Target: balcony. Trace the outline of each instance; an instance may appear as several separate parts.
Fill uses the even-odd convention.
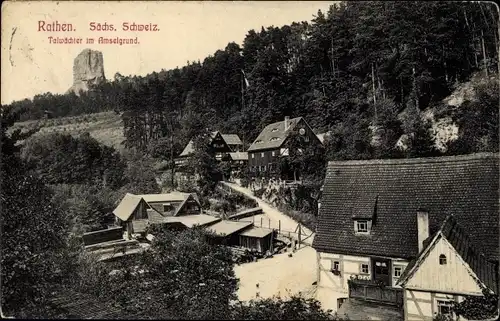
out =
[[[354,278],[348,281],[349,297],[365,301],[381,303],[395,306],[399,307],[403,307],[403,290],[399,288],[395,288],[384,285],[376,281],[366,279]]]

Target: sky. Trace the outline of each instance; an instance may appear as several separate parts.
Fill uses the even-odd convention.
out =
[[[202,60],[233,41],[241,45],[247,32],[252,29],[260,30],[261,26],[281,26],[300,21],[310,21],[319,10],[326,12],[333,1],[294,1],[204,2],[200,1],[176,2],[114,2],[82,1],[74,2],[29,1],[25,2],[2,2],[1,77],[1,103],[5,104],[46,92],[57,93],[64,93],[71,87],[73,79],[72,70],[74,58],[84,49],[88,48],[101,51],[103,55],[105,75],[107,79],[112,79],[115,73],[143,76],[154,71],[184,66],[189,61]],[[85,39],[91,37],[97,39],[102,36],[107,37],[138,38],[140,44],[136,45],[96,44],[86,44]],[[123,22],[142,24],[156,24],[160,30],[156,32],[142,32],[122,31]],[[39,31],[40,21],[65,23],[73,26],[74,31]],[[82,38],[83,44],[50,44],[48,37],[63,37]],[[113,24],[117,31],[90,31],[90,22]]]

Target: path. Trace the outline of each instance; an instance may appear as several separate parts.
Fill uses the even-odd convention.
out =
[[[283,299],[291,294],[296,294],[300,292],[307,297],[314,297],[314,286],[312,285],[316,280],[316,253],[311,247],[307,246],[298,250],[289,257],[287,252],[278,254],[271,258],[263,259],[258,261],[235,266],[235,273],[240,282],[238,292],[238,298],[243,301],[251,300],[256,298],[258,292],[260,298],[269,298],[280,295]]]
[[[269,227],[277,229],[280,227],[282,231],[294,232],[297,227],[299,223],[262,200],[253,195],[251,191],[247,188],[245,188],[236,184],[223,181],[225,182],[221,183],[239,192],[244,194],[250,198],[255,200],[262,209],[264,213],[263,226],[266,227],[271,226]],[[306,237],[314,233],[302,225],[301,228]],[[314,234],[303,242],[306,244],[311,246],[314,236]],[[261,225],[260,224],[260,215],[253,218],[257,226]],[[245,219],[248,220],[252,220],[251,216],[250,218]]]
[[[244,301],[256,298],[256,294],[259,293],[259,297],[268,298],[279,295],[284,298],[292,294],[297,294],[300,292],[307,297],[315,297],[315,286],[312,285],[316,280],[316,251],[310,246],[300,248],[289,257],[290,252],[274,255],[274,257],[260,260],[257,262],[243,264],[235,267],[236,276],[240,279],[238,294],[239,299]],[[255,225],[259,227],[262,217],[262,226],[277,229],[280,227],[282,232],[286,231],[293,233],[297,227],[298,223],[286,215],[262,200],[253,195],[250,190],[233,183],[221,182],[236,191],[244,194],[250,198],[255,200],[262,209],[263,214],[241,220],[250,220],[254,221]],[[303,226],[301,228],[305,236],[312,235],[304,241],[305,245],[311,245],[314,235],[310,230]]]

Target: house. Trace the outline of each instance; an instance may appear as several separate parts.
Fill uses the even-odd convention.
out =
[[[142,198],[150,207],[152,209],[158,212],[164,216],[173,216],[188,215],[201,214],[202,211],[200,202],[196,195],[191,193],[171,192],[172,193],[136,195]]]
[[[235,221],[223,220],[207,228],[214,234],[212,239],[213,243],[222,244],[232,246],[239,246],[239,232],[240,232],[254,225],[252,222],[240,221]]]
[[[231,177],[233,177],[237,178],[242,176],[243,170],[247,168],[248,160],[248,153],[246,152],[233,152],[226,154],[222,159],[222,160],[227,162],[230,164],[231,168],[231,174],[230,172]]]
[[[279,168],[280,158],[289,155],[289,150],[287,144],[287,140],[292,133],[297,133],[303,138],[305,143],[312,145],[317,144],[321,145],[321,142],[307,123],[304,118],[300,117],[294,118],[285,117],[285,120],[267,125],[251,145],[248,150],[248,164],[250,172],[255,176],[278,176],[280,172]]]
[[[274,236],[273,230],[253,226],[243,231],[239,235],[239,246],[253,250],[257,252],[264,253],[268,251],[272,252],[273,248]]]
[[[238,135],[234,134],[222,134],[218,131],[216,131],[211,133],[210,137],[211,141],[210,142],[211,146],[216,154],[216,158],[220,160],[229,153],[236,152],[243,152],[243,144]],[[181,166],[185,164],[190,155],[194,153],[194,145],[193,140],[190,140],[184,149],[175,161],[177,165]]]
[[[196,215],[202,213],[201,205],[197,197],[193,194],[188,193],[172,192],[174,193],[136,195],[127,193],[120,203],[113,212],[116,217],[117,224],[125,227],[127,238],[129,239],[135,234],[142,234],[144,233],[152,215],[157,215],[161,217],[188,215]]]
[[[124,227],[127,239],[131,238],[133,234],[141,233],[143,231],[138,228],[137,222],[143,222],[148,219],[147,209],[150,207],[143,198],[130,193],[127,193],[122,200],[118,205],[113,212],[116,218],[116,224]],[[137,230],[134,230],[134,224],[137,226],[135,226]]]
[[[448,215],[453,214],[458,224],[467,228],[470,242],[483,250],[485,260],[493,264],[498,262],[498,243],[499,155],[495,153],[480,153],[468,155],[430,158],[329,162],[325,179],[316,235],[313,244],[317,254],[317,278],[318,290],[341,294],[345,297],[358,298],[403,306],[405,293],[398,282],[411,262],[419,256],[429,235],[436,235]]]
[[[253,222],[247,221],[242,221],[222,220],[215,224],[209,226],[206,228],[214,234],[210,241],[217,244],[222,244],[234,247],[242,247],[256,252],[263,253],[273,250],[274,234],[273,230],[254,226]]]
[[[428,238],[426,244],[416,259],[412,260],[398,282],[404,289],[404,302],[405,320],[431,320],[437,315],[446,315],[456,320],[456,316],[451,308],[455,302],[460,303],[468,296],[483,296],[483,289],[492,293],[498,293],[498,279],[495,265],[487,260],[483,254],[480,247],[475,246],[467,234],[466,230],[458,224],[454,216],[450,215],[436,234]],[[425,216],[422,220],[422,224],[427,224]]]
[[[243,143],[237,134],[221,134],[223,140],[229,147],[232,152],[243,152],[244,146],[243,148]]]

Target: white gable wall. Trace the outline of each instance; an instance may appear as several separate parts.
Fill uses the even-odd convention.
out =
[[[482,291],[465,263],[448,241],[443,238],[439,238],[434,246],[423,260],[415,273],[411,276],[406,285],[406,289],[424,290],[438,292],[477,295],[482,295]],[[443,265],[439,265],[439,257],[442,253],[446,256],[447,264]]]
[[[441,293],[413,290],[405,290],[404,296],[405,300],[404,307],[405,321],[432,321],[434,317],[436,317],[438,313],[438,300],[461,302],[464,300],[464,296]],[[457,321],[467,320],[462,317],[461,316]]]

